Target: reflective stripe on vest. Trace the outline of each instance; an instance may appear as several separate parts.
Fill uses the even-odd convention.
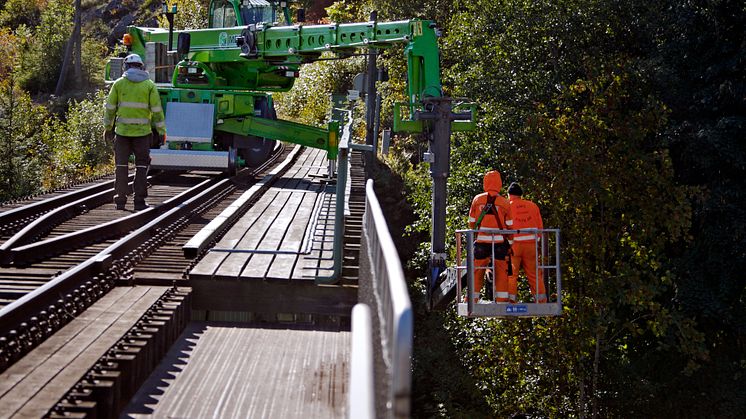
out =
[[[516,241],[533,241],[536,239],[536,235],[532,234],[528,234],[530,235],[518,235],[514,236],[513,240]]]
[[[477,242],[492,243],[494,242],[499,243],[504,242],[504,239],[502,235],[498,234],[495,235],[479,233],[477,237]]]
[[[136,102],[119,102],[119,107],[127,108],[142,109],[148,109],[149,107],[148,103]]]
[[[131,118],[117,117],[117,122],[123,123],[126,124],[134,124],[145,125],[150,123],[150,120],[147,118]]]

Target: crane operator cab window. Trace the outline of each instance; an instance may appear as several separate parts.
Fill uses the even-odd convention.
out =
[[[265,0],[241,0],[240,7],[241,20],[244,25],[260,23],[261,22],[271,23],[275,21],[275,10],[269,2]]]
[[[211,27],[215,28],[234,27],[238,25],[235,10],[232,3],[227,1],[218,1],[214,3],[214,7],[212,13],[212,22]]]

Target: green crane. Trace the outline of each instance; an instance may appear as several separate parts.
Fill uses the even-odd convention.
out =
[[[395,105],[393,130],[397,132],[424,133],[429,145],[425,160],[429,162],[433,185],[432,242],[430,264],[430,290],[434,289],[438,277],[445,269],[446,253],[445,248],[446,183],[449,172],[450,135],[452,131],[468,131],[475,127],[476,104],[465,104],[460,111],[442,91],[436,26],[432,21],[415,19],[390,22],[371,21],[358,23],[307,25],[292,25],[287,1],[247,0],[212,0],[209,9],[209,28],[175,32],[159,28],[128,27],[124,40],[130,51],[141,55],[150,69],[154,70],[166,117],[168,141],[158,149],[151,150],[152,166],[164,168],[211,168],[231,171],[242,165],[255,165],[265,160],[278,140],[326,150],[329,159],[335,159],[338,151],[339,123],[333,120],[323,128],[276,119],[271,94],[291,89],[303,65],[322,59],[325,53],[344,58],[362,49],[384,49],[403,43],[407,64],[407,102]],[[116,61],[107,66],[107,79],[118,77]],[[278,5],[283,10],[285,24],[275,24]],[[171,52],[174,34],[178,40],[177,52]],[[172,19],[174,10],[166,13]]]
[[[129,50],[147,60],[149,46],[162,67],[174,58],[166,53],[173,36],[179,39],[178,61],[169,80],[156,79],[167,118],[168,141],[161,151],[152,152],[155,168],[162,161],[180,161],[179,167],[201,167],[200,160],[225,160],[222,156],[236,155],[234,166],[243,163],[253,165],[265,160],[277,139],[326,150],[330,159],[336,158],[339,124],[335,121],[330,121],[325,129],[276,119],[270,92],[283,92],[291,89],[303,65],[320,59],[325,51],[342,57],[360,49],[384,48],[403,43],[408,64],[408,115],[413,115],[426,97],[442,97],[436,28],[433,22],[421,20],[315,25],[303,26],[289,24],[289,9],[284,1],[285,26],[275,25],[276,6],[266,0],[213,0],[210,5],[209,28],[175,32],[160,28],[128,27],[125,40]],[[402,105],[395,109],[395,131],[422,132],[422,121],[402,118]],[[468,129],[471,123],[454,122],[454,129]],[[184,152],[192,152],[186,166],[183,161]],[[204,121],[204,113],[212,113],[211,121]],[[115,77],[112,64],[107,75],[111,78]]]

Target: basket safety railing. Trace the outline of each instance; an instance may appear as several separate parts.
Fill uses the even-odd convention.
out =
[[[560,229],[533,229],[510,230],[483,228],[479,230],[457,230],[456,235],[456,279],[456,295],[459,315],[470,317],[516,317],[559,316],[562,311],[562,293],[560,259]],[[474,258],[475,237],[479,233],[493,236],[497,235],[534,234],[537,239],[532,241],[535,247],[535,260],[527,263],[533,263],[536,268],[535,283],[531,288],[537,292],[530,297],[533,302],[512,301],[508,302],[495,302],[493,298],[475,302],[473,296],[480,294],[481,290],[475,290],[475,269],[480,269],[492,274],[491,288],[492,296],[498,295],[496,291],[494,246],[490,246],[492,250],[489,264],[485,266],[476,266]],[[543,281],[544,285],[546,302],[539,302],[539,281]],[[522,280],[519,276],[519,268],[514,264],[512,273],[521,285]],[[466,276],[466,289],[465,291],[461,279]]]

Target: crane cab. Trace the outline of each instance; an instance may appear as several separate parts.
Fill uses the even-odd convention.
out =
[[[266,23],[270,24],[277,21],[276,6],[286,8],[288,2],[282,2],[263,0],[212,0],[209,9],[209,28],[224,28],[242,26],[253,24]]]
[[[483,229],[479,231],[497,235],[508,235],[526,233],[533,233],[540,239],[533,242],[536,256],[535,261],[527,261],[536,265],[536,281],[543,281],[546,296],[550,298],[544,302],[537,302],[539,296],[531,294],[530,288],[539,289],[538,284],[532,288],[528,286],[528,280],[522,272],[513,272],[518,278],[518,294],[515,301],[507,302],[495,302],[492,296],[497,295],[494,281],[485,280],[485,290],[477,290],[474,294],[474,273],[480,269],[487,271],[485,276],[492,275],[493,279],[496,267],[493,259],[484,267],[476,266],[474,255],[474,242],[477,230],[460,230],[456,232],[456,266],[448,268],[443,274],[443,280],[432,294],[431,305],[435,308],[444,308],[455,296],[459,316],[472,317],[494,317],[498,318],[519,317],[536,317],[559,316],[562,312],[562,295],[560,261],[560,229],[531,229],[513,230]],[[471,297],[476,294],[482,294],[482,299],[476,303]]]

